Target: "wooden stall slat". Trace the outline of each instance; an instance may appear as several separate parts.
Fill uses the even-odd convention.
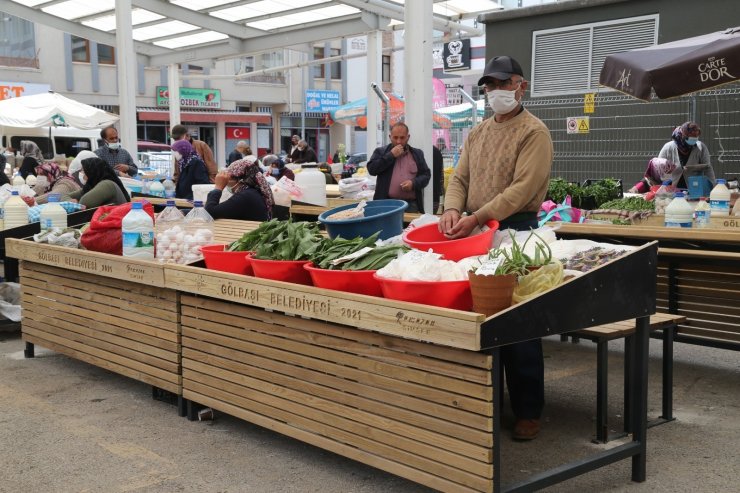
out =
[[[383,416],[384,422],[396,423],[397,432],[411,438],[419,438],[429,436],[424,442],[437,443],[445,449],[457,452],[477,460],[490,460],[491,434],[459,425],[420,413],[414,413],[396,406],[393,401],[387,402],[374,400],[362,393],[362,385],[308,369],[300,368],[265,358],[249,357],[249,364],[185,347],[183,351],[187,367],[206,374],[212,373],[204,365],[246,375],[299,391],[377,416]]]
[[[281,432],[294,437],[293,429],[299,428],[309,435],[320,436],[334,443],[352,447],[370,454],[380,455],[395,464],[413,468],[418,471],[446,472],[444,479],[455,485],[458,492],[461,485],[477,491],[486,491],[491,483],[487,478],[457,471],[452,471],[436,462],[407,453],[403,453],[394,447],[370,440],[351,432],[344,431],[303,416],[285,411],[282,407],[275,407],[230,393],[213,386],[203,385],[193,380],[190,370],[186,372],[185,379],[189,385],[188,389],[202,396],[210,397],[208,404],[218,410],[231,413],[230,407],[221,404],[235,403],[241,411],[237,416],[245,411],[249,412],[249,421],[274,429],[279,426]],[[212,385],[229,387],[229,385],[217,381]],[[454,472],[455,481],[450,480]],[[447,491],[456,491],[451,488]]]
[[[306,322],[308,327],[313,331],[353,340],[361,339],[371,345],[403,352],[434,358],[435,362],[431,363],[425,357],[426,364],[442,365],[443,362],[458,363],[468,366],[490,370],[493,364],[490,354],[469,351],[463,352],[455,348],[450,348],[396,337],[378,333],[357,332],[355,328],[300,318],[301,322],[294,324],[295,328],[301,329],[300,324]],[[274,315],[262,309],[251,307],[247,305],[231,304],[225,305],[223,301],[216,300],[209,298],[183,294],[183,305],[211,311],[224,312],[224,306],[228,306],[228,313],[270,323],[274,320]],[[448,365],[454,370],[459,365]]]
[[[70,332],[79,334],[95,340],[99,340],[127,350],[135,351],[156,360],[161,360],[163,363],[151,363],[164,369],[171,369],[167,362],[175,364],[179,363],[178,349],[176,344],[169,351],[132,338],[135,333],[121,331],[126,337],[115,334],[108,330],[106,326],[89,319],[78,317],[73,320],[65,320],[60,318],[52,312],[35,305],[30,306],[24,305],[24,322],[32,320],[41,331],[45,325],[53,325]],[[147,363],[147,359],[132,358]],[[171,371],[177,371],[176,367]]]
[[[130,301],[145,305],[159,306],[161,302],[168,301],[173,303],[177,301],[177,292],[171,289],[164,289],[154,286],[116,279],[112,279],[93,274],[25,261],[21,265],[21,272],[32,277],[37,273],[41,275],[40,279],[49,279],[64,278],[84,284],[92,283],[119,292],[123,291]]]
[[[154,319],[137,313],[133,311],[119,309],[111,307],[105,307],[93,302],[89,302],[76,298],[67,298],[63,303],[49,300],[50,308],[54,309],[56,304],[59,310],[73,315],[94,318],[102,322],[110,323],[124,327],[138,327],[141,331],[159,336],[177,342],[178,323]],[[22,296],[34,296],[40,299],[45,298],[46,290],[21,285]],[[96,313],[100,308],[104,310],[107,314]]]
[[[145,366],[111,353],[93,348],[47,332],[37,330],[31,326],[23,328],[23,339],[71,357],[94,365],[176,393],[180,393],[181,375],[158,371],[156,375],[152,375],[152,367]]]
[[[464,375],[449,376],[438,373],[438,369],[428,363],[428,359],[414,355],[390,351],[383,348],[370,346],[366,343],[346,339],[311,330],[315,326],[331,327],[330,325],[300,318],[290,317],[273,313],[261,318],[265,321],[248,318],[250,331],[263,333],[268,336],[285,337],[305,346],[315,346],[355,355],[352,362],[346,363],[361,369],[372,366],[378,374],[393,375],[409,381],[455,391],[456,393],[484,400],[488,395],[479,384],[490,384],[490,373],[471,368],[471,372],[458,371]],[[240,322],[245,320],[244,313],[232,314],[217,311],[193,310],[184,305],[182,315],[197,317],[201,321],[212,322],[214,330],[219,334],[219,328],[227,326],[239,327]],[[238,330],[225,335],[240,338],[243,332]],[[252,341],[254,336],[249,334],[248,339]],[[277,340],[278,345],[285,344]],[[359,355],[362,361],[356,361]]]
[[[301,441],[344,456],[362,463],[388,472],[445,493],[492,492],[492,487],[490,483],[479,489],[469,488],[440,477],[412,467],[407,466],[386,458],[302,429],[276,420],[236,405],[184,388],[184,397],[222,411],[236,417]]]
[[[50,296],[54,296],[62,303],[71,302],[74,298],[88,302],[99,304],[101,310],[113,309],[131,311],[132,304],[129,300],[100,291],[100,286],[96,285],[93,290],[90,285],[82,286],[78,283],[74,286],[65,285],[62,283],[41,281],[31,277],[24,277],[24,286],[43,291]],[[179,315],[176,310],[136,304],[136,314],[148,318],[170,322],[177,323]]]
[[[51,334],[68,340],[70,344],[77,343],[77,348],[88,347],[92,351],[99,350],[119,358],[117,362],[129,366],[135,366],[145,372],[164,379],[176,374],[180,368],[178,363],[165,360],[148,355],[123,346],[119,346],[107,341],[90,337],[82,331],[71,331],[59,324],[43,324],[33,320],[23,321],[23,330],[32,328],[39,333]]]
[[[287,361],[299,366],[314,367],[338,376],[363,382],[379,388],[392,390],[396,394],[411,396],[419,399],[425,404],[417,411],[432,414],[457,423],[462,423],[482,429],[492,426],[490,419],[485,418],[491,413],[491,404],[474,400],[418,384],[410,383],[390,377],[375,374],[372,370],[364,371],[347,366],[342,363],[322,358],[323,354],[319,352],[316,356],[302,354],[293,350],[285,350],[254,344],[209,332],[191,328],[188,320],[183,318],[183,346],[197,348],[192,340],[198,340],[242,352],[242,358],[247,357],[251,354],[266,355],[273,359]],[[433,403],[439,404],[433,407]]]
[[[723,341],[740,342],[740,334],[736,331],[728,331],[719,329],[716,324],[706,323],[697,323],[693,320],[689,320],[691,325],[679,325],[679,333],[687,335],[700,336],[709,340],[716,341]]]
[[[492,455],[481,448],[454,442],[431,433],[367,412],[315,395],[308,389],[294,389],[280,385],[268,373],[266,381],[248,373],[236,372],[187,359],[183,371],[183,377],[189,387],[190,380],[214,387],[266,405],[273,406],[324,424],[383,443],[390,444],[399,449],[479,476],[490,474]],[[474,448],[478,449],[479,458],[470,458]],[[446,449],[444,444],[455,448]]]

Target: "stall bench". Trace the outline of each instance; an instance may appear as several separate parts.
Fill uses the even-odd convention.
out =
[[[587,339],[597,344],[597,426],[595,442],[605,443],[609,440],[608,419],[608,346],[609,341],[625,338],[625,361],[629,361],[628,353],[631,349],[632,337],[636,331],[635,320],[625,320],[612,323],[600,325],[564,334],[561,339],[566,339],[569,335],[575,343],[580,338]],[[673,352],[673,341],[678,325],[686,322],[686,316],[660,313],[650,316],[649,329],[651,333],[657,331],[662,331],[663,336],[662,407],[662,415],[658,419],[648,423],[648,427],[674,420],[672,412]],[[624,383],[624,430],[627,434],[631,429],[629,415],[629,398],[631,385],[629,368],[625,364]]]

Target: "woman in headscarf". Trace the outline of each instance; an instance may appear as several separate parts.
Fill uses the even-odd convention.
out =
[[[686,183],[684,178],[695,174],[686,166],[703,165],[707,165],[707,169],[703,173],[714,185],[716,178],[710,162],[710,157],[708,149],[705,144],[698,140],[701,130],[697,123],[689,121],[675,128],[672,135],[672,140],[665,144],[661,150],[658,157],[663,158],[683,168],[683,176],[679,182],[674,184],[681,188],[686,188]]]
[[[81,162],[82,170],[79,174],[79,179],[83,186],[82,189],[70,194],[70,198],[79,200],[79,202],[89,208],[108,204],[119,205],[130,201],[130,197],[124,186],[117,175],[115,170],[107,164],[107,162],[96,156],[97,157],[84,159]]]
[[[645,193],[649,192],[652,186],[658,186],[669,180],[674,187],[679,183],[684,169],[680,166],[663,158],[654,158],[649,161],[643,178],[630,189],[627,193]]]
[[[36,175],[39,179],[35,188],[37,194],[36,201],[39,204],[47,203],[49,194],[58,194],[61,201],[69,200],[71,194],[81,189],[83,187],[76,177],[70,175],[61,169],[57,163],[49,161],[41,164],[35,168]],[[86,157],[96,157],[95,154],[89,151],[81,151],[86,152],[92,155]],[[43,176],[46,180],[40,180]]]
[[[175,193],[175,197],[192,200],[193,198],[192,186],[198,184],[210,184],[208,173],[205,163],[198,155],[188,140],[179,140],[172,144],[172,149],[178,169],[178,174]]]
[[[35,168],[39,165],[44,162],[44,157],[39,147],[35,142],[28,140],[24,140],[20,142],[20,153],[23,158],[23,160],[19,170],[20,176],[25,180],[29,174],[35,175]]]
[[[292,170],[286,167],[284,161],[277,156],[273,154],[272,155],[268,155],[263,158],[263,163],[267,168],[266,174],[273,177],[275,180],[279,180],[284,176],[291,180],[295,180],[295,176]]]
[[[215,180],[215,189],[209,192],[205,207],[207,212],[215,219],[233,219],[257,221],[266,221],[272,219],[272,208],[274,201],[271,190],[264,176],[260,170],[257,157],[252,155],[231,163],[228,167],[217,174]],[[223,190],[228,186],[233,195],[222,203],[219,203]]]

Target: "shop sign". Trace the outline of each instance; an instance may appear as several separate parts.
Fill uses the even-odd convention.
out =
[[[313,112],[326,112],[335,109],[340,106],[340,95],[339,91],[325,90],[307,90],[306,92],[305,103],[306,111]]]
[[[444,72],[452,72],[460,70],[466,70],[471,68],[470,54],[471,48],[471,44],[470,39],[466,39],[462,40],[455,40],[444,44],[443,54]]]
[[[221,108],[221,93],[220,89],[191,88],[187,87],[180,87],[180,107],[199,108],[206,108],[217,109]],[[169,91],[167,86],[156,86],[156,105],[159,107],[169,107]]]
[[[46,84],[38,84],[15,82],[10,82],[0,81],[0,100],[9,99],[17,97],[32,95],[45,93],[50,91],[50,85]]]

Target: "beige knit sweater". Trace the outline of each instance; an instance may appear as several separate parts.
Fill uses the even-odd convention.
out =
[[[456,171],[449,183],[446,191],[444,208],[475,213],[480,223],[493,219],[502,220],[516,213],[538,211],[546,195],[553,156],[553,146],[549,130],[541,120],[525,110],[513,118],[503,123],[497,123],[494,118],[490,118],[473,129],[466,140]]]

